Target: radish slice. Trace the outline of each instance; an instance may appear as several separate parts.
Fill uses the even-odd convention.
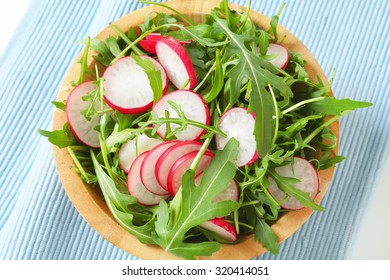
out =
[[[72,90],[67,100],[66,105],[66,115],[70,128],[72,132],[79,141],[86,145],[95,148],[101,147],[100,146],[98,135],[98,131],[94,129],[99,123],[99,116],[93,116],[90,121],[85,118],[81,113],[81,111],[86,109],[90,105],[90,101],[84,101],[82,98],[92,91],[95,90],[96,86],[92,81],[88,81],[80,84]],[[94,105],[96,110],[98,110],[98,101]]]
[[[152,54],[156,54],[156,48],[157,42],[163,38],[165,38],[169,36],[164,36],[158,33],[151,33],[147,35],[146,35],[145,39],[139,41],[139,45],[146,51]],[[184,41],[180,41],[178,42],[182,45],[192,44],[192,40],[182,40]]]
[[[168,178],[169,172],[175,162],[180,158],[189,152],[196,151],[200,150],[202,143],[195,141],[183,141],[176,144],[170,147],[161,155],[157,161],[155,168],[155,176],[162,188],[168,191]]]
[[[178,105],[186,117],[188,119],[209,125],[210,121],[210,115],[208,107],[202,97],[198,94],[194,92],[186,90],[179,90],[170,93],[162,97],[154,106],[153,111],[157,116],[161,118],[165,117],[165,111],[168,111],[170,118],[178,118],[178,114],[176,112],[168,102],[168,100]],[[205,130],[201,128],[189,125],[186,129],[175,134],[178,140],[199,140],[202,134],[204,134]],[[166,131],[166,125],[161,125],[157,131],[160,137],[164,138]],[[171,123],[170,126],[172,131],[180,125]]]
[[[167,189],[163,188],[158,181],[155,174],[156,165],[158,160],[165,151],[172,146],[180,142],[176,140],[171,141],[163,142],[151,149],[144,159],[141,166],[141,179],[146,188],[151,192],[159,195],[162,194],[168,194]]]
[[[224,240],[230,242],[235,242],[237,239],[236,231],[232,225],[226,221],[220,218],[215,218],[213,219],[205,222],[200,225],[202,227],[215,233],[219,237]]]
[[[161,199],[168,199],[169,195],[162,196],[156,195],[148,191],[142,183],[140,175],[140,170],[142,162],[147,154],[149,152],[144,152],[137,157],[132,164],[127,177],[127,187],[130,194],[131,195],[137,198],[139,203],[143,205],[148,206],[157,205]]]
[[[117,110],[124,114],[136,114],[141,113],[151,108],[153,104],[153,91],[150,85],[150,82],[142,67],[137,64],[133,58],[128,56],[120,59],[106,69],[103,75],[105,93],[104,97],[106,102],[112,109]],[[139,56],[143,59],[148,59],[152,61],[155,66],[156,70],[161,70],[161,78],[163,83],[162,87],[166,90],[168,84],[165,73],[162,66],[152,58],[145,56]]]
[[[218,150],[222,150],[225,146],[230,138],[234,137],[239,143],[239,147],[238,156],[236,162],[237,166],[242,167],[240,166],[249,165],[258,159],[258,155],[256,149],[256,142],[254,134],[255,118],[254,113],[248,113],[247,110],[248,109],[236,107],[229,110],[223,114],[221,118],[218,126],[223,132],[227,134],[226,138],[216,134],[216,145]]]
[[[171,37],[166,37],[159,40],[156,45],[156,52],[158,59],[162,65],[166,70],[170,81],[179,89],[191,89],[195,87],[196,83],[196,73],[190,58],[188,54],[180,42],[175,39]]]
[[[278,167],[275,170],[278,175],[285,177],[293,177],[299,179],[301,182],[294,184],[294,187],[304,192],[310,193],[310,198],[315,199],[319,191],[319,179],[318,174],[316,170],[311,163],[304,159],[299,157],[294,157],[293,164],[289,164],[284,166]],[[268,189],[269,193],[278,201],[285,199],[282,203],[280,207],[291,210],[298,210],[304,208],[304,206],[292,196],[288,196],[287,199],[285,193],[279,189],[275,181],[270,177],[269,178],[270,185]]]
[[[182,177],[184,174],[190,167],[195,158],[199,151],[193,151],[186,154],[177,160],[172,166],[169,172],[167,182],[169,192],[173,197],[177,192],[181,185],[182,181]],[[214,155],[211,151],[206,151],[201,158],[197,168],[195,172],[195,176],[199,174],[205,170],[211,161]]]
[[[269,55],[276,56],[269,61],[269,62],[273,64],[275,66],[279,68],[284,69],[287,67],[289,59],[289,53],[287,49],[287,48],[280,44],[272,43],[270,43],[266,54]]]
[[[119,167],[127,173],[135,158],[140,154],[146,151],[150,150],[162,142],[161,140],[149,137],[145,134],[141,134],[134,138],[135,139],[130,140],[123,144],[121,146],[118,153],[119,163]]]
[[[216,196],[213,200],[214,203],[221,201],[228,200],[235,201],[233,202],[238,202],[239,200],[239,188],[238,184],[236,180],[232,179],[227,186],[226,189]],[[195,178],[195,184],[198,186],[200,184],[203,173],[199,173]]]

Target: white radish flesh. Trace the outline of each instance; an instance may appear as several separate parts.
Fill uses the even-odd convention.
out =
[[[280,44],[272,43],[270,43],[266,54],[269,56],[273,56],[269,62],[271,63],[275,66],[279,68],[284,69],[287,67],[289,59],[289,53],[287,49],[287,48]]]
[[[150,85],[149,79],[141,66],[140,67],[132,57],[122,57],[106,69],[103,75],[105,93],[104,97],[106,102],[112,109],[117,110],[124,114],[136,114],[141,113],[151,108],[153,104],[153,91]],[[160,70],[161,77],[163,84],[162,86],[165,90],[168,84],[162,67],[158,66],[158,62],[151,58],[146,56],[141,56],[142,59],[148,59],[152,61],[156,68],[156,70]]]
[[[285,177],[291,177],[296,178],[301,181],[293,185],[296,188],[304,192],[310,193],[310,197],[314,200],[319,191],[319,179],[318,174],[316,170],[311,163],[304,159],[299,157],[294,157],[293,164],[289,164],[284,166],[276,167],[275,172],[279,175]],[[278,188],[277,183],[269,176],[270,185],[268,189],[269,193],[273,196],[276,201],[283,201],[281,207],[291,210],[298,210],[304,208],[304,206],[292,196],[288,196],[286,199],[286,194]]]
[[[190,58],[187,52],[181,44],[175,39],[171,37],[164,37],[157,42],[156,47],[156,52],[158,59],[166,71],[170,81],[179,89],[191,89],[195,87],[196,83],[196,73]]]
[[[149,137],[145,134],[141,134],[136,137],[132,139],[121,145],[118,153],[119,163],[119,167],[127,173],[128,173],[131,165],[136,157],[140,154],[146,151],[150,150],[162,142],[161,140]]]
[[[146,188],[151,192],[157,194],[168,194],[168,190],[162,187],[158,181],[155,174],[156,166],[158,160],[165,151],[172,146],[178,143],[180,141],[174,140],[171,141],[163,142],[152,149],[150,151],[143,160],[141,168],[141,179]]]
[[[200,150],[202,143],[195,141],[182,141],[172,146],[165,151],[160,157],[157,161],[155,169],[155,174],[158,181],[161,186],[166,190],[168,190],[168,178],[169,172],[174,163],[180,158],[189,152],[196,151]]]
[[[182,178],[184,174],[191,166],[193,162],[199,151],[195,151],[188,153],[183,156],[176,161],[172,166],[169,172],[167,183],[169,193],[173,196],[175,195],[181,186]],[[195,171],[195,176],[199,174],[205,170],[210,163],[214,155],[211,151],[206,151],[201,158]]]
[[[99,123],[99,116],[92,116],[91,120],[87,120],[80,112],[84,110],[90,105],[91,100],[85,101],[82,98],[92,91],[95,90],[96,86],[92,81],[88,81],[80,84],[72,90],[67,100],[66,105],[66,116],[71,130],[77,139],[84,144],[91,147],[96,148],[100,147],[98,135],[98,131],[94,129]],[[94,105],[95,109],[98,110],[98,101]]]
[[[232,179],[227,186],[226,189],[216,196],[213,200],[214,203],[221,201],[228,200],[235,201],[233,202],[238,202],[239,200],[239,187],[237,182],[233,179]],[[200,184],[203,173],[199,173],[195,178],[195,184],[198,185]]]
[[[202,227],[210,231],[214,232],[217,236],[225,241],[231,242],[235,242],[237,239],[237,235],[235,230],[233,226],[228,222],[220,218],[215,218],[213,219],[205,222],[200,225]]]
[[[198,94],[194,92],[186,90],[178,90],[165,95],[157,102],[153,108],[153,112],[160,118],[164,118],[167,110],[170,118],[178,118],[178,114],[168,102],[172,102],[179,106],[186,118],[203,124],[209,125],[210,121],[210,115],[208,107],[202,97]],[[205,131],[204,129],[196,126],[188,125],[186,129],[175,134],[178,140],[198,140]],[[166,125],[161,125],[156,132],[163,138],[164,138],[167,129]],[[171,130],[178,128],[179,124],[170,123]]]
[[[152,193],[148,191],[143,184],[141,180],[140,173],[141,165],[143,160],[148,152],[146,152],[139,155],[134,161],[129,171],[127,178],[127,184],[128,192],[133,196],[137,198],[139,203],[143,205],[148,206],[157,205],[161,199],[167,199],[170,195],[160,196]]]
[[[254,134],[255,118],[254,113],[248,113],[246,108],[236,107],[225,112],[222,116],[219,122],[218,126],[227,136],[226,138],[220,135],[216,135],[216,145],[218,150],[222,150],[230,139],[234,137],[239,143],[239,147],[238,156],[236,162],[237,166],[242,167],[240,166],[249,165],[255,161],[258,157],[256,149],[256,142]]]

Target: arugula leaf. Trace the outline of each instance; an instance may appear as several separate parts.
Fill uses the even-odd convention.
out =
[[[320,113],[324,115],[339,115],[343,112],[346,111],[354,110],[360,108],[365,108],[373,105],[371,104],[373,103],[367,102],[357,101],[349,99],[337,99],[333,97],[329,97],[312,103],[306,107],[310,110]]]
[[[78,145],[78,142],[74,137],[70,130],[68,123],[65,123],[62,130],[47,131],[47,130],[38,129],[38,133],[45,137],[47,137],[49,142],[59,147],[60,148],[64,148],[69,146]]]
[[[273,144],[273,137],[275,133],[275,127],[276,109],[271,95],[266,89],[267,83],[287,95],[292,95],[291,89],[284,82],[282,78],[275,75],[275,73],[269,70],[274,69],[271,64],[262,58],[256,55],[245,46],[245,42],[249,40],[255,41],[255,39],[246,35],[240,35],[236,34],[229,29],[225,21],[219,18],[215,18],[218,27],[227,35],[230,40],[229,44],[226,48],[226,52],[224,56],[229,58],[236,55],[239,57],[237,64],[230,69],[227,75],[231,80],[233,92],[239,92],[243,81],[249,80],[251,87],[249,109],[254,112],[256,116],[254,133],[256,138],[257,150],[260,157],[264,157],[271,149]]]
[[[236,167],[232,162],[237,156],[238,150],[238,141],[232,138],[222,151],[218,151],[208,167],[205,171],[199,186],[196,187],[194,181],[194,172],[191,168],[185,173],[182,179],[182,186],[174,198],[169,206],[163,201],[160,202],[160,206],[157,212],[157,219],[155,228],[156,234],[154,241],[166,250],[180,257],[192,259],[199,255],[210,255],[221,247],[218,242],[203,242],[190,244],[185,242],[186,234],[190,229],[195,227],[206,221],[218,216],[225,216],[239,207],[239,203],[231,201],[223,201],[214,203],[213,200],[227,185],[235,175]]]
[[[66,101],[61,102],[57,101],[52,101],[51,103],[58,109],[59,109],[65,112],[66,108]]]

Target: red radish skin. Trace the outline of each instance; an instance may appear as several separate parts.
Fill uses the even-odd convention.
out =
[[[202,227],[213,232],[220,238],[225,241],[230,242],[235,242],[237,239],[237,235],[235,230],[233,226],[228,222],[220,218],[215,218],[213,219],[205,222],[200,225]]]
[[[156,48],[157,42],[163,38],[168,37],[170,36],[164,36],[158,33],[151,33],[147,35],[146,35],[145,39],[139,41],[139,45],[146,51],[151,54],[156,54]],[[180,44],[183,45],[191,44],[193,42],[190,40],[186,40],[184,41],[179,41]]]
[[[177,192],[181,186],[182,177],[184,174],[190,167],[199,151],[194,151],[184,155],[175,162],[170,169],[167,181],[167,184],[169,192],[173,197]],[[211,151],[206,151],[201,158],[197,168],[195,171],[195,176],[199,174],[205,170],[210,163],[214,155]]]
[[[104,84],[105,93],[104,98],[106,102],[112,109],[117,110],[124,114],[136,114],[144,112],[152,107],[153,103],[153,92],[148,78],[142,67],[139,66],[132,57],[127,56],[119,59],[105,70],[103,77],[105,81]],[[153,62],[157,70],[163,69],[162,65],[158,67],[159,63],[152,58],[145,56],[141,56],[142,59],[148,59]],[[165,72],[161,71],[163,87],[166,91],[168,84]]]
[[[214,203],[221,201],[228,200],[235,201],[233,202],[238,202],[239,200],[239,195],[240,193],[238,184],[236,180],[232,179],[227,186],[226,189],[216,196],[213,200]],[[195,185],[199,185],[200,184],[203,173],[199,173],[195,178]]]
[[[157,102],[153,108],[153,112],[159,117],[161,118],[165,117],[165,111],[168,111],[170,118],[176,118],[179,116],[168,102],[171,101],[180,107],[187,119],[199,122],[208,125],[210,124],[210,114],[209,109],[203,98],[197,93],[187,90],[178,90],[165,95]],[[178,140],[199,140],[201,136],[205,133],[205,130],[201,128],[189,125],[185,130],[179,132],[175,135]],[[162,138],[164,138],[166,131],[166,125],[161,125],[157,131],[158,135]],[[180,125],[171,123],[170,126],[172,131]]]
[[[239,143],[238,157],[236,161],[237,166],[240,167],[251,164],[258,159],[258,155],[256,149],[256,142],[254,134],[255,117],[254,113],[248,113],[246,108],[235,107],[229,110],[224,113],[220,119],[218,126],[223,132],[227,134],[226,138],[219,135],[215,135],[216,145],[218,150],[222,150],[230,139],[234,137]]]
[[[119,163],[119,167],[127,173],[128,173],[131,165],[135,158],[140,154],[146,151],[150,150],[162,142],[161,140],[149,137],[144,134],[140,134],[135,138],[126,142],[126,143],[122,144],[118,152]]]
[[[147,189],[151,192],[157,194],[168,194],[168,190],[162,187],[158,181],[155,175],[156,164],[158,160],[165,151],[172,146],[180,142],[176,140],[169,141],[163,142],[152,149],[150,151],[145,157],[142,163],[141,168],[141,178],[142,182]]]
[[[280,44],[272,43],[270,43],[266,54],[269,55],[276,56],[269,61],[269,62],[273,64],[275,66],[282,69],[283,70],[287,67],[289,60],[290,56],[288,51],[287,48]]]
[[[159,40],[156,45],[156,52],[158,59],[164,68],[166,69],[169,80],[179,89],[193,89],[196,84],[196,73],[190,58],[187,52],[181,44],[175,39],[171,37],[166,37]]]
[[[96,85],[92,81],[88,81],[80,84],[71,91],[66,103],[66,116],[71,130],[75,137],[82,143],[86,145],[95,148],[101,147],[100,146],[98,135],[98,131],[94,129],[99,123],[99,117],[93,116],[90,121],[85,118],[81,113],[81,111],[86,109],[89,105],[91,101],[84,101],[82,98],[95,89]],[[98,109],[97,105],[99,104],[95,103],[95,109],[99,110]]]
[[[127,178],[127,186],[129,194],[137,198],[138,202],[143,205],[148,206],[158,205],[161,199],[168,199],[169,195],[162,196],[156,195],[148,191],[142,183],[140,175],[141,164],[148,152],[144,152],[137,157],[134,161],[130,168]]]
[[[201,149],[202,143],[195,141],[182,141],[167,149],[160,157],[157,161],[155,168],[155,176],[159,183],[161,187],[168,191],[168,178],[169,172],[174,163],[181,157],[188,153],[192,151],[197,151]]]
[[[293,177],[299,179],[301,182],[294,184],[294,187],[302,191],[310,193],[310,197],[314,200],[318,194],[319,190],[319,177],[317,172],[313,165],[305,159],[298,157],[294,157],[292,165],[290,164],[283,166],[277,167],[275,170],[278,175],[285,177]],[[270,177],[268,178],[270,185],[268,189],[269,193],[273,196],[276,201],[283,201],[280,207],[290,210],[298,210],[304,208],[302,204],[293,197],[289,196],[285,199],[286,195],[284,192],[279,189],[275,181]]]

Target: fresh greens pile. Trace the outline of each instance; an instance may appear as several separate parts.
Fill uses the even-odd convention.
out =
[[[102,41],[96,38],[81,40],[85,47],[81,61],[80,79],[73,86],[93,78],[97,88],[87,96],[92,105],[81,113],[87,118],[98,115],[101,123],[96,129],[99,133],[100,149],[94,149],[84,146],[75,139],[66,122],[60,131],[38,131],[53,144],[61,148],[67,148],[76,165],[74,169],[86,183],[100,186],[107,204],[117,222],[143,243],[156,244],[175,255],[187,259],[210,255],[221,247],[220,240],[212,233],[198,226],[202,223],[218,216],[224,216],[233,224],[239,236],[250,234],[273,254],[279,254],[278,239],[270,226],[285,212],[267,190],[269,184],[268,177],[272,177],[286,194],[294,197],[305,206],[320,211],[325,209],[313,201],[308,194],[295,188],[296,179],[278,176],[274,169],[283,164],[293,155],[307,158],[319,170],[329,168],[342,161],[345,157],[331,154],[337,145],[337,139],[329,126],[354,109],[368,107],[371,103],[333,98],[327,86],[317,76],[317,81],[310,80],[305,68],[305,60],[300,54],[290,52],[290,60],[285,71],[272,65],[266,51],[271,42],[283,43],[283,38],[278,38],[277,27],[280,12],[272,18],[269,30],[263,30],[254,25],[249,15],[250,3],[244,12],[231,11],[225,0],[200,23],[196,23],[184,15],[174,10],[172,15],[161,13],[151,13],[139,27],[141,33],[132,28],[125,34],[113,24],[109,25],[118,33],[118,38],[109,37]],[[156,131],[159,126],[174,123],[180,126],[168,135],[173,140],[176,133],[189,125],[201,126],[185,117],[177,107],[178,118],[157,118],[150,110],[143,114],[125,115],[104,105],[104,81],[100,71],[121,57],[144,53],[137,43],[147,35],[156,32],[171,36],[179,40],[192,40],[191,44],[185,46],[195,68],[198,82],[194,91],[203,96],[210,109],[211,116],[211,126],[202,126],[207,131],[202,138],[203,146],[197,159],[208,149],[215,150],[214,135],[221,132],[216,125],[222,113],[233,107],[246,107],[256,115],[254,136],[256,140],[259,159],[251,165],[239,168],[233,163],[238,151],[238,142],[232,138],[223,150],[217,151],[200,185],[195,188],[193,169],[189,169],[182,178],[182,187],[176,196],[169,201],[161,200],[160,205],[149,207],[138,204],[136,199],[127,193],[126,175],[118,166],[118,150],[121,144],[142,134],[158,138]],[[213,203],[213,199],[225,188],[233,177],[240,185],[240,202],[225,201]],[[148,74],[156,102],[161,96],[161,79],[150,64],[139,59],[138,63]],[[95,72],[88,69],[87,58],[91,50],[96,52],[94,58],[96,63]],[[65,110],[65,102],[52,102],[58,109]],[[98,110],[93,105],[97,99],[100,105]],[[165,5],[147,1],[140,1],[147,4]]]

